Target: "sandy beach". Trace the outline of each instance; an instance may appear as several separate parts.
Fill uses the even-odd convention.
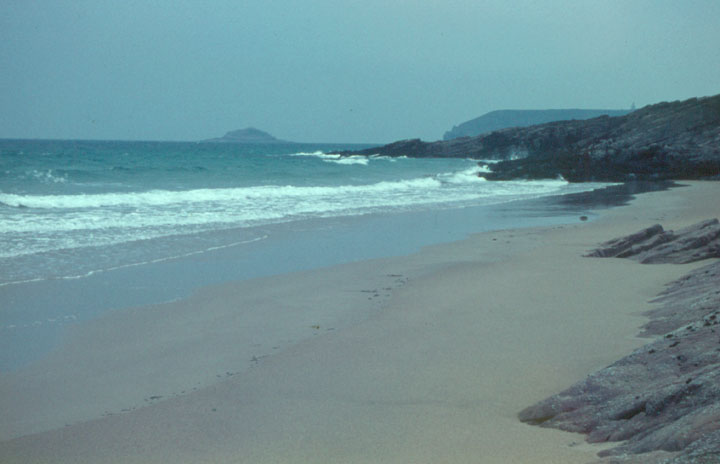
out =
[[[516,416],[521,409],[563,389],[647,342],[635,336],[653,297],[669,282],[702,265],[643,265],[629,260],[585,258],[581,255],[601,242],[656,224],[674,230],[720,214],[720,183],[689,182],[684,187],[639,195],[630,205],[603,211],[597,220],[560,226],[481,233],[462,241],[428,247],[413,255],[352,263],[329,268],[208,287],[184,300],[146,307],[122,309],[74,327],[61,346],[44,359],[17,371],[0,374],[0,463],[138,463],[161,462],[190,463],[338,462],[355,463],[575,463],[592,461],[602,446],[585,444],[583,436],[521,424]],[[296,328],[271,337],[273,319]]]

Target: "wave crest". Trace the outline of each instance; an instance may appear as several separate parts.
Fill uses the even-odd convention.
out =
[[[111,207],[136,207],[159,206],[178,204],[191,204],[279,198],[308,198],[367,192],[380,193],[384,191],[390,192],[418,188],[440,188],[441,182],[431,177],[414,179],[397,181],[386,181],[365,185],[319,186],[267,185],[251,187],[182,190],[178,191],[164,190],[152,190],[143,192],[60,195],[24,195],[0,193],[0,203],[10,207],[53,209],[77,209]]]

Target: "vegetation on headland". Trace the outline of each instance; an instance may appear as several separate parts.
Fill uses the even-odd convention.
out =
[[[513,127],[523,127],[564,120],[585,120],[605,115],[610,116],[622,116],[633,110],[581,109],[548,109],[546,110],[500,110],[492,111],[481,116],[455,126],[444,134],[443,140],[449,140],[462,137],[471,137],[498,130]]]

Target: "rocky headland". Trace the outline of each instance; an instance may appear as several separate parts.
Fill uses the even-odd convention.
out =
[[[554,178],[560,176],[570,181],[609,181],[718,178],[720,174],[720,95],[650,105],[625,115],[613,117],[603,116],[586,120],[560,121],[526,127],[504,129],[481,135],[434,142],[424,142],[418,139],[395,142],[388,145],[364,150],[359,153],[417,157],[459,157],[500,161],[490,166],[492,172],[482,175],[490,180]]]
[[[632,110],[581,109],[548,109],[546,110],[500,110],[492,111],[472,120],[467,121],[455,126],[444,134],[443,140],[449,140],[462,137],[471,137],[502,129],[514,127],[524,127],[551,122],[567,120],[583,120],[605,115],[610,116],[620,116],[628,113]]]
[[[613,364],[590,375],[568,389],[520,412],[518,418],[527,423],[586,434],[589,442],[619,442],[617,446],[599,453],[603,463],[633,462],[667,464],[720,462],[720,261],[716,260],[673,283],[655,300],[660,306],[646,314],[652,319],[643,327],[642,336],[655,337],[653,341]],[[658,224],[631,235],[606,242],[586,256],[628,258],[644,263],[685,263],[711,258],[720,258],[720,224],[716,218],[699,223],[676,232],[666,231]]]

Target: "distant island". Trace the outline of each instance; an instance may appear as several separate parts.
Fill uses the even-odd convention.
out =
[[[551,122],[569,120],[584,120],[601,116],[623,116],[633,110],[584,109],[558,109],[536,110],[505,110],[493,111],[455,126],[444,134],[443,140],[449,140],[462,137],[471,137],[502,129],[514,127],[524,127]]]
[[[252,127],[227,132],[223,137],[204,140],[201,142],[216,143],[247,143],[264,144],[287,143],[294,143],[279,139],[278,139],[266,132]]]

